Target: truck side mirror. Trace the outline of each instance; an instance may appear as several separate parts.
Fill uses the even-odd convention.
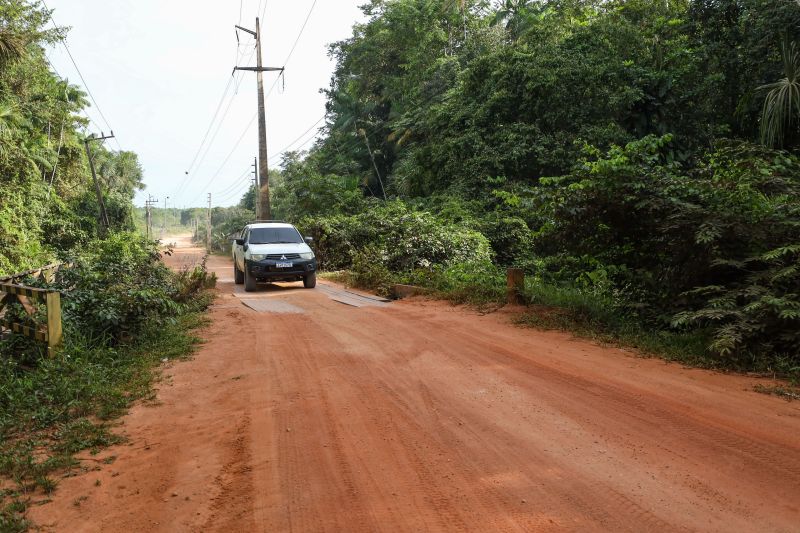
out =
[[[313,237],[309,236],[305,236],[307,237],[304,237],[305,242],[309,244],[313,242],[314,241]]]
[[[235,238],[237,239],[234,239],[235,244],[239,246],[243,246],[244,244],[244,239],[240,238]]]

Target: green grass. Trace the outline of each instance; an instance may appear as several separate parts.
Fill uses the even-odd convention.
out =
[[[133,344],[115,348],[94,347],[90,339],[73,339],[58,358],[19,356],[16,345],[0,344],[0,479],[5,480],[6,490],[0,492],[0,532],[25,531],[30,525],[25,518],[25,510],[36,499],[42,499],[56,490],[60,478],[85,469],[74,455],[80,452],[96,453],[108,446],[122,442],[122,438],[113,432],[113,420],[124,414],[134,401],[151,397],[162,359],[179,360],[189,357],[201,341],[192,332],[207,323],[202,311],[210,301],[208,293],[192,303],[190,311],[172,320],[150,324]]]
[[[524,297],[529,303],[529,310],[518,319],[519,324],[542,329],[553,329],[571,332],[577,336],[603,343],[633,348],[645,355],[657,356],[667,360],[705,368],[725,368],[725,363],[714,357],[706,349],[708,338],[704,331],[678,332],[646,326],[637,318],[625,313],[616,302],[607,297],[591,294],[572,287],[560,287],[539,283],[527,283]]]
[[[789,386],[773,385],[775,386],[767,386],[758,384],[754,386],[754,391],[764,394],[778,396],[788,400],[786,401],[800,400],[800,388]]]

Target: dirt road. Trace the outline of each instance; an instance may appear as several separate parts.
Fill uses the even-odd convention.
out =
[[[385,305],[355,296],[349,303],[342,289],[328,283],[307,291],[298,284],[265,287],[253,298],[233,286],[230,262],[213,257],[209,265],[220,275],[219,297],[210,314],[213,323],[204,334],[208,342],[192,361],[168,367],[156,406],[136,406],[120,428],[131,441],[101,454],[98,471],[62,481],[53,502],[33,509],[32,518],[47,531],[375,532],[380,531],[712,531],[729,532],[800,531],[800,404],[751,392],[756,379],[692,370],[574,339],[565,334],[522,329],[511,325],[507,311],[484,316],[440,302],[404,301]],[[196,261],[200,251],[181,248],[173,263]],[[109,466],[101,459],[116,456]]]

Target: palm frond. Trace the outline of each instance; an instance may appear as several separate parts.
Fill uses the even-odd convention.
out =
[[[4,68],[6,66],[23,57],[25,50],[25,42],[21,37],[6,30],[0,30],[0,68]]]
[[[787,39],[781,44],[785,77],[777,82],[761,86],[756,90],[761,93],[766,93],[761,117],[760,132],[762,143],[770,147],[782,147],[789,132],[800,114],[800,52],[796,43]]]

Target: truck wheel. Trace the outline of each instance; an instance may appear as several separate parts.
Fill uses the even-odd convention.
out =
[[[234,264],[234,278],[235,284],[240,285],[244,283],[244,273],[238,269],[238,268],[236,264]]]
[[[246,292],[253,292],[257,290],[257,282],[256,278],[251,275],[248,271],[246,266],[244,274],[244,283]]]
[[[316,284],[316,273],[311,273],[303,277],[303,283],[305,288],[310,289],[315,288]]]

